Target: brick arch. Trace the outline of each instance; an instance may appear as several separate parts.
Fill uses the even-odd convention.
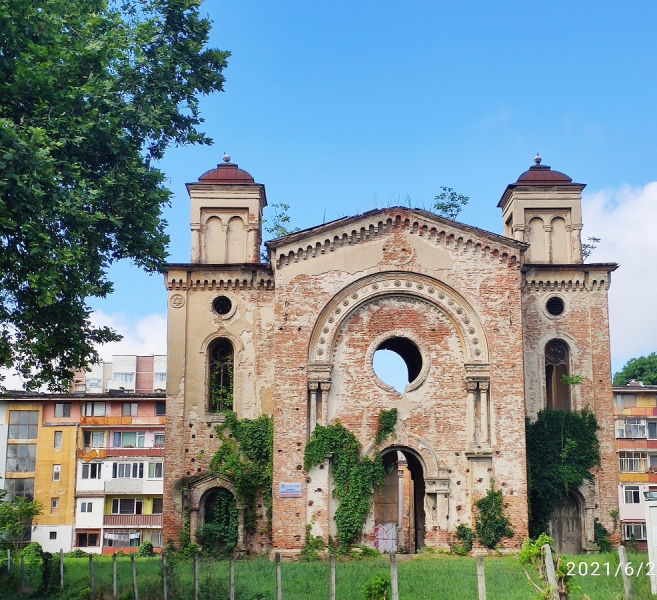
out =
[[[441,468],[439,460],[435,452],[429,443],[420,436],[415,434],[403,431],[403,426],[398,425],[395,431],[395,438],[392,444],[388,439],[378,445],[374,442],[364,449],[364,455],[373,457],[376,452],[383,452],[390,450],[410,451],[419,461],[423,469],[423,474],[425,479],[435,479],[439,477]]]
[[[393,295],[400,295],[421,299],[435,305],[449,320],[459,336],[465,357],[465,362],[472,364],[489,364],[487,339],[484,328],[472,306],[459,294],[449,286],[428,276],[410,272],[400,272],[392,271],[367,276],[351,284],[336,294],[322,311],[315,324],[309,346],[309,364],[326,364],[331,362],[337,338],[344,322],[357,310],[367,303]]]

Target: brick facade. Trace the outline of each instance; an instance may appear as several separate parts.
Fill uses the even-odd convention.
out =
[[[510,186],[502,199],[507,238],[418,210],[398,207],[373,211],[283,237],[268,244],[271,264],[258,264],[259,227],[266,198],[263,187],[231,163],[216,167],[188,186],[192,200],[193,262],[173,265],[165,277],[169,293],[169,345],[164,537],[176,540],[188,514],[194,531],[203,521],[204,494],[214,486],[230,487],[230,482],[213,481],[207,468],[217,446],[215,426],[224,416],[209,409],[209,354],[215,339],[229,340],[234,350],[234,408],[240,418],[271,414],[274,419],[274,484],[271,544],[277,551],[299,552],[309,523],[315,535],[335,535],[329,461],[306,473],[303,469],[303,452],[313,426],[339,421],[357,436],[366,454],[399,452],[415,475],[400,477],[404,506],[413,501],[414,527],[405,516],[407,530],[421,529],[416,546],[448,547],[458,523],[473,524],[473,501],[484,494],[492,477],[502,490],[516,537],[505,545],[516,548],[527,533],[527,482],[525,464],[525,419],[545,406],[544,346],[553,338],[563,339],[571,349],[569,372],[583,375],[584,383],[573,392],[572,408],[592,407],[601,422],[602,469],[581,506],[586,541],[592,540],[592,518],[608,521],[608,509],[616,505],[616,474],[614,466],[607,305],[610,265],[583,265],[578,250],[580,186],[560,180],[538,187],[527,181]],[[568,265],[527,263],[525,228],[517,214],[527,210],[528,230],[535,231],[537,207],[526,203],[528,197],[549,212],[554,207],[544,197],[559,195],[550,251],[568,257]],[[380,380],[372,368],[372,357],[377,348],[396,349],[406,360],[413,379],[402,395]],[[376,448],[374,441],[380,412],[397,407],[399,418],[393,435]],[[240,532],[240,545],[253,550],[267,550],[270,539],[261,533]],[[380,530],[373,508],[363,530],[363,540],[376,545]],[[546,297],[557,294],[564,299],[566,310],[558,318],[545,312]],[[280,484],[300,484],[302,497],[280,497]],[[209,257],[243,256],[239,264],[208,264]],[[220,314],[212,303],[223,295],[231,308]],[[259,523],[265,525],[264,508],[259,508]]]

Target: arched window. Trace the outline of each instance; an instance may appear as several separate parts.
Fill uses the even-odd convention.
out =
[[[233,408],[233,374],[234,352],[232,343],[228,339],[220,338],[211,345],[209,353],[210,365],[209,390],[209,408],[210,412],[219,412]]]
[[[570,386],[562,381],[562,377],[569,374],[569,350],[567,345],[562,341],[557,339],[549,341],[545,348],[546,401],[547,408],[554,410],[571,410],[570,401]]]

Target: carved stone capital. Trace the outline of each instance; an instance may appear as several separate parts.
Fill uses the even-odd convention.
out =
[[[312,381],[308,384],[310,392],[311,391],[317,391],[319,384],[317,381]]]
[[[467,381],[467,387],[468,391],[473,393],[477,391],[478,385],[478,381],[469,379]]]
[[[488,392],[490,386],[490,382],[488,381],[480,381],[479,383],[479,387],[481,391]]]
[[[320,384],[320,388],[322,392],[328,391],[329,390],[331,386],[331,382],[321,382]]]

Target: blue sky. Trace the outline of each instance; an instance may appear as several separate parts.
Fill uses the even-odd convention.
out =
[[[201,100],[205,131],[216,141],[213,147],[171,148],[161,164],[174,194],[172,207],[165,211],[171,238],[170,261],[190,261],[189,200],[184,186],[221,161],[223,151],[266,186],[269,203],[288,202],[293,223],[302,228],[411,197],[414,203],[428,207],[441,186],[449,186],[472,199],[458,219],[501,234],[502,222],[497,203],[505,187],[529,167],[538,151],[546,163],[585,184],[584,234],[603,238],[590,260],[621,262],[610,292],[612,319],[612,352],[615,371],[631,357],[653,351],[657,325],[651,305],[657,290],[652,223],[657,217],[657,148],[655,31],[657,2],[364,2],[354,1],[276,2],[206,1],[202,10],[214,20],[211,45],[231,52],[224,92]],[[114,325],[127,337],[121,345],[109,345],[101,353],[163,353],[166,340],[166,295],[161,276],[150,277],[126,263],[112,268],[116,291],[109,299],[92,301],[96,321]]]

